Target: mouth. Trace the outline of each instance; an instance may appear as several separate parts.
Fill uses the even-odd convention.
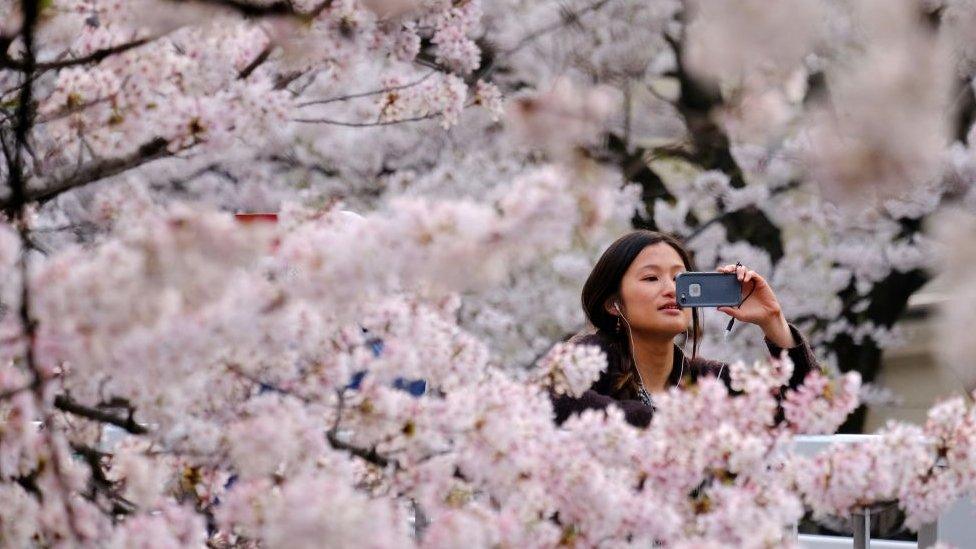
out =
[[[658,310],[667,311],[679,311],[682,309],[674,302],[670,302],[660,307],[659,308]]]

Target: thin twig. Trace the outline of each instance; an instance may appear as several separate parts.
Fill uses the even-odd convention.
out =
[[[513,46],[500,52],[492,58],[488,66],[479,70],[483,78],[489,76],[495,69],[498,65],[498,61],[504,58],[512,55],[531,43],[543,36],[567,26],[579,23],[579,18],[587,13],[599,10],[612,0],[600,0],[589,5],[574,12],[563,12],[558,22],[535,30],[524,36]]]
[[[436,118],[442,115],[444,111],[440,111],[435,113],[410,118],[377,122],[353,122],[336,120],[324,118],[313,119],[305,118],[294,118],[293,121],[301,123],[316,123],[349,127],[379,127],[421,121]]]
[[[399,468],[399,463],[378,453],[375,448],[363,448],[349,444],[338,438],[339,415],[338,413],[336,422],[326,434],[327,440],[334,449],[343,450],[366,461],[385,468],[391,464]],[[228,370],[245,379],[260,386],[276,392],[280,394],[298,399],[305,403],[310,403],[310,399],[287,389],[281,388],[272,383],[261,380],[243,371],[236,365],[228,364]],[[344,399],[343,391],[339,391],[340,405],[340,414]]]
[[[80,113],[92,107],[112,100],[116,98],[119,92],[102,97],[97,98],[90,101],[41,116],[37,117],[36,124],[44,124],[52,122],[74,114]]]
[[[350,100],[353,99],[388,93],[405,89],[421,84],[437,72],[436,70],[432,70],[418,80],[405,84],[386,88],[334,97],[330,98],[313,100],[308,101],[297,104],[298,108],[314,105],[319,105]]]
[[[340,425],[345,402],[345,388],[336,391],[337,395],[336,418],[332,428],[330,430],[330,435],[337,435]]]
[[[379,127],[428,120],[442,116],[446,111],[443,110],[425,115],[402,119],[374,122],[353,122],[336,120],[324,118],[315,119],[305,118],[294,118],[293,121],[303,123],[318,123],[350,127]],[[470,102],[464,106],[463,109],[470,107],[476,103]]]
[[[283,388],[275,384],[258,378],[249,373],[242,370],[238,364],[226,364],[228,370],[238,376],[257,385],[262,388],[279,394],[295,398],[307,404],[314,402],[312,398],[299,394],[289,389]]]

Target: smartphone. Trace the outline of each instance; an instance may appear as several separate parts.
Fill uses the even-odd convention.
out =
[[[741,299],[741,285],[735,273],[705,272],[685,272],[679,274],[676,279],[676,288],[677,302],[680,307],[709,307],[732,306],[738,305]]]

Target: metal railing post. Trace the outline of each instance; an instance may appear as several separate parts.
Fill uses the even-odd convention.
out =
[[[933,522],[924,524],[919,529],[917,534],[918,546],[919,549],[926,549],[935,545],[938,540],[938,522],[937,520]]]
[[[854,549],[870,549],[870,533],[871,509],[864,509],[864,511],[852,513],[851,517],[853,524],[853,545]]]

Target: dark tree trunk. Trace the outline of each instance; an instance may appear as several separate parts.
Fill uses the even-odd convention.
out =
[[[853,313],[846,307],[843,316],[852,322],[861,323],[870,321],[879,326],[890,327],[902,317],[906,310],[909,298],[930,279],[926,272],[919,270],[914,270],[906,273],[892,272],[883,280],[874,286],[869,296],[870,305],[863,313]],[[827,348],[834,352],[838,360],[838,365],[841,371],[856,371],[861,374],[863,382],[874,382],[880,370],[882,352],[874,341],[869,338],[864,339],[861,343],[855,343],[848,334],[842,334],[827,344]],[[839,433],[860,433],[863,429],[867,411],[865,406],[860,406],[841,427]],[[854,291],[852,286],[845,290],[846,297],[850,297]]]

